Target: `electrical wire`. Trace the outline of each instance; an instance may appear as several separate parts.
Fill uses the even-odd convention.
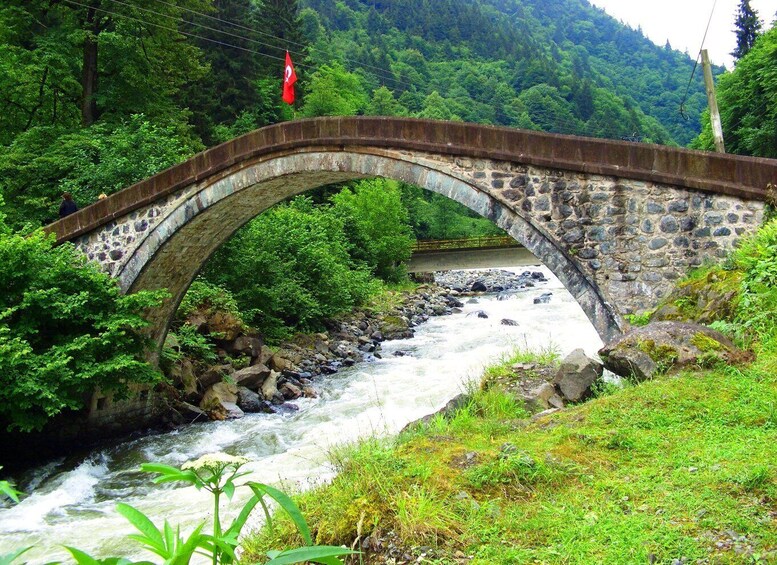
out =
[[[101,8],[93,7],[76,0],[61,0],[67,3],[84,8],[88,8],[111,15],[169,31],[227,47],[236,49],[280,61],[285,61],[284,57],[271,55],[252,49],[189,32],[152,22],[136,17]],[[552,122],[554,129],[559,129],[558,133],[564,133],[584,136],[609,138],[585,122],[578,122],[559,117],[549,115],[547,109],[543,109],[537,117],[542,121]],[[121,0],[109,0],[116,3],[152,13],[156,15],[173,19],[180,23],[186,23],[194,25],[200,25],[176,17],[151,10],[132,6]],[[206,26],[200,26],[205,29],[229,35],[267,46],[267,44],[239,35]],[[619,139],[623,135],[612,133],[610,138]],[[406,88],[406,86],[393,79],[389,81]],[[309,69],[310,65],[300,64],[296,66]],[[175,6],[161,0],[156,0],[169,5]],[[386,79],[385,75],[376,78]],[[219,20],[229,24],[226,20]]]
[[[258,30],[242,24],[193,10],[189,8],[180,7],[166,0],[153,0],[156,2],[173,8],[177,8],[191,14],[214,21],[222,23],[260,35],[283,42],[289,45],[293,45],[298,48],[297,53],[302,55],[302,50],[309,48],[320,53],[326,53],[323,49],[319,49],[313,45],[309,46],[289,39],[285,39],[264,31]],[[382,80],[392,82],[400,88],[406,87],[398,81],[391,75],[386,75],[386,69],[364,63],[343,56],[342,61],[367,69],[371,69],[375,75]],[[291,54],[295,52],[290,50]]]
[[[219,33],[282,52],[287,51],[282,47],[271,44],[249,37],[184,19],[176,16],[137,6],[121,0],[108,0],[114,3],[157,16],[170,19],[176,22],[195,26],[207,30]],[[390,83],[401,90],[407,87],[392,76],[384,74],[384,70],[368,64],[362,64],[348,59],[344,59],[366,68],[375,69],[373,73],[383,84]],[[243,29],[252,30],[246,26],[211,16],[190,9],[180,8],[185,11]],[[114,12],[108,12],[118,17],[123,17],[145,22],[149,25],[158,25],[148,21]],[[295,42],[288,41],[270,34],[262,33],[268,37],[296,45],[302,45]],[[274,59],[286,61],[283,57],[274,57],[263,52],[250,51]],[[300,51],[289,51],[296,57],[302,58],[305,54]],[[244,48],[224,42],[217,42],[222,45],[245,50]],[[210,39],[194,34],[188,33],[187,35],[208,41]],[[163,0],[156,0],[165,5],[176,7],[175,5]],[[303,68],[309,68],[303,63],[294,65]]]
[[[270,55],[251,49],[224,42],[214,39],[201,36],[174,28],[151,22],[138,18],[124,14],[117,13],[106,9],[90,6],[74,0],[62,0],[63,2],[105,13],[114,16],[134,21],[142,24],[151,26],[166,30],[220,45],[233,48],[284,62],[284,58]]]
[[[687,121],[691,120],[685,109],[685,105],[696,70],[698,66],[700,56],[705,44],[717,4],[717,0],[714,0],[713,3],[710,15],[702,40],[701,45],[694,64],[691,75],[689,79],[685,94],[679,108],[680,115]]]
[[[299,48],[295,51],[289,49],[290,53],[295,54],[304,55],[302,50],[309,48],[314,51],[326,54],[324,50],[311,45],[307,45],[277,36],[260,30],[256,30],[248,26],[235,22],[214,16],[188,8],[178,6],[166,0],[154,0],[158,3],[184,11],[193,15],[224,24],[288,44]],[[382,80],[391,82],[400,87],[404,86],[391,75],[385,74],[386,70],[376,66],[361,62],[343,56],[342,60],[347,63],[372,70],[375,75]],[[244,36],[235,35],[225,31],[224,33],[250,41],[254,41],[263,45],[268,45]],[[201,24],[181,19],[179,20],[193,25],[202,26]],[[278,48],[276,45],[271,47]],[[117,0],[109,0],[116,2]]]

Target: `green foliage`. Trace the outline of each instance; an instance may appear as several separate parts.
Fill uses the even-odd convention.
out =
[[[403,202],[408,211],[408,220],[417,239],[448,239],[469,238],[494,235],[505,235],[505,232],[488,219],[482,217],[457,202],[439,194],[411,185],[401,184]]]
[[[40,127],[34,128],[18,136],[10,146],[0,148],[0,189],[5,196],[9,222],[13,226],[19,228],[30,222],[36,225],[56,220],[61,192],[70,191],[80,208],[94,202],[101,193],[109,194],[131,185],[189,157],[202,146],[188,138],[186,129],[174,124],[153,123],[145,116],[135,114],[119,124],[100,123],[88,128],[71,131],[62,128]]]
[[[9,498],[13,501],[17,503],[19,502],[19,497],[22,493],[16,490],[11,482],[4,480],[0,480],[0,495],[2,495]],[[3,468],[0,466],[0,470]]]
[[[777,121],[777,106],[772,102],[777,94],[777,76],[774,72],[774,61],[777,56],[777,28],[773,28],[757,38],[751,49],[738,61],[734,70],[721,76],[716,87],[726,148],[728,152],[739,154],[773,158],[777,157],[777,129],[774,125]],[[706,119],[702,133],[693,143],[696,148],[712,150],[714,148],[710,122]]]
[[[229,290],[223,287],[212,284],[205,280],[200,279],[194,281],[190,286],[179,307],[177,313],[177,318],[184,318],[198,310],[207,312],[214,311],[219,311],[228,313],[241,320],[241,313],[237,302],[235,298]]]
[[[351,309],[378,289],[367,267],[355,263],[348,252],[348,243],[343,232],[343,221],[324,208],[315,208],[309,198],[299,197],[290,203],[277,206],[249,223],[215,254],[204,270],[205,280],[231,290],[242,312],[249,313],[246,321],[269,339],[281,339],[294,331],[319,330],[323,319]]]
[[[741,330],[748,336],[763,339],[775,334],[775,316],[777,312],[777,219],[768,222],[753,235],[742,240],[733,257],[736,266],[745,273],[741,286],[736,318]]]
[[[192,359],[213,363],[217,360],[217,356],[212,345],[205,336],[199,333],[193,325],[183,323],[176,331],[170,333],[170,339],[174,339],[177,343],[180,349],[180,353]],[[176,360],[177,356],[168,356],[168,360],[172,361]]]
[[[362,78],[358,75],[347,71],[338,63],[321,66],[311,77],[302,112],[305,117],[332,116],[349,116],[364,112],[367,107],[369,100]]]
[[[0,217],[0,286],[5,290],[0,296],[0,399],[3,425],[25,431],[41,428],[49,418],[65,410],[80,410],[95,389],[113,393],[118,398],[126,397],[134,383],[156,383],[162,376],[143,360],[146,342],[139,332],[147,325],[140,315],[145,309],[159,304],[164,294],[144,292],[123,296],[115,281],[86,261],[86,257],[69,245],[52,247],[52,240],[38,232],[26,237],[3,228]]]
[[[117,511],[129,521],[140,533],[127,536],[131,540],[138,542],[144,549],[160,557],[165,565],[188,565],[197,554],[207,556],[213,565],[237,563],[236,551],[240,534],[257,504],[261,504],[269,525],[273,519],[264,497],[272,499],[297,527],[306,545],[302,547],[267,552],[267,565],[284,565],[309,562],[327,565],[342,565],[341,556],[357,553],[346,548],[314,545],[307,524],[298,507],[285,493],[271,486],[254,482],[246,484],[254,493],[228,527],[222,528],[220,499],[223,494],[230,500],[239,486],[234,482],[248,473],[239,470],[249,460],[221,453],[207,454],[196,461],[185,463],[180,469],[163,464],[149,463],[141,465],[141,470],[159,475],[152,481],[156,483],[182,482],[211,493],[213,498],[212,534],[203,533],[204,523],[197,526],[187,538],[182,537],[179,527],[173,528],[166,519],[162,528],[157,527],[147,516],[132,506],[122,503],[117,503]],[[132,561],[119,557],[98,559],[76,548],[66,547],[78,565],[132,565]],[[27,549],[8,556],[0,556],[3,563],[9,563]],[[146,561],[137,564],[154,565]]]
[[[346,188],[332,197],[332,213],[342,220],[349,246],[349,252],[355,261],[366,263],[376,276],[389,283],[399,283],[406,278],[405,264],[411,256],[411,247],[414,242],[408,221],[407,211],[402,202],[399,183],[383,179],[376,179],[357,182],[350,188]]]
[[[633,314],[625,316],[627,320],[630,324],[634,326],[641,327],[647,325],[650,321],[653,311],[648,311],[638,314]]]

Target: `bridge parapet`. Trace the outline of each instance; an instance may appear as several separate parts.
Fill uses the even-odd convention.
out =
[[[777,180],[777,161],[717,155],[649,145],[561,136],[467,124],[383,118],[335,118],[286,123],[257,131],[200,154],[189,161],[116,194],[47,228],[62,241],[70,239],[120,281],[123,290],[170,288],[173,298],[151,318],[160,343],[179,301],[204,262],[238,227],[281,200],[319,186],[359,178],[379,176],[415,184],[455,200],[494,222],[549,267],[573,294],[604,339],[617,335],[623,326],[622,315],[653,307],[691,266],[722,259],[741,237],[761,224],[767,184]]]

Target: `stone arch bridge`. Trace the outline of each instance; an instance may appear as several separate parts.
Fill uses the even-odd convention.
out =
[[[161,344],[181,297],[211,254],[247,221],[286,198],[325,184],[371,177],[383,177],[409,182],[454,199],[497,224],[550,268],[574,296],[604,340],[619,334],[624,326],[622,315],[651,308],[690,267],[722,259],[741,237],[761,224],[768,183],[777,183],[777,161],[698,152],[662,146],[567,136],[461,123],[392,118],[344,117],[288,122],[260,129],[211,149],[46,227],[60,242],[71,241],[117,280],[124,291],[168,288],[173,296],[151,316],[154,339]]]

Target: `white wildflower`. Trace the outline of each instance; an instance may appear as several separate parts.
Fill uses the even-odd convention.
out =
[[[217,452],[204,455],[196,460],[184,463],[181,467],[182,470],[190,469],[196,471],[207,470],[214,474],[231,466],[237,468],[250,461],[246,457],[234,456],[221,452]]]

